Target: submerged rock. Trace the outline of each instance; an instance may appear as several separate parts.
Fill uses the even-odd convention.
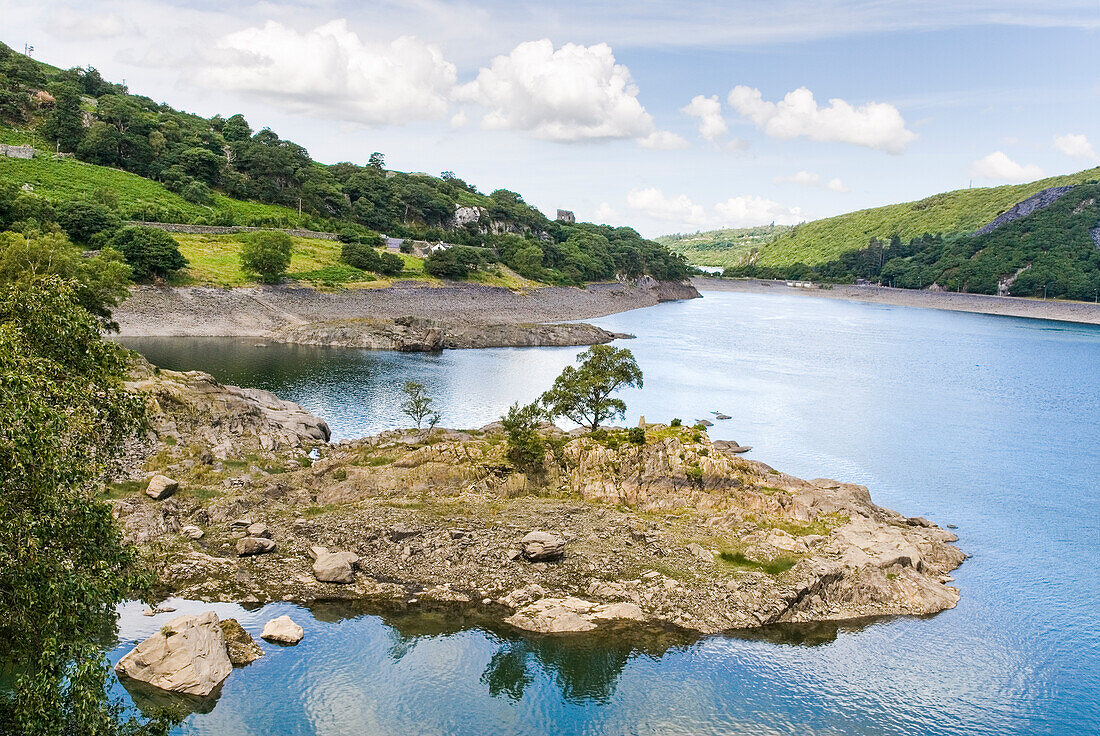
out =
[[[600,624],[618,620],[643,621],[647,618],[639,606],[629,602],[606,604],[600,604],[574,597],[564,598],[543,598],[523,607],[504,621],[518,628],[539,633],[571,633],[589,631],[597,628]]]
[[[118,662],[115,669],[121,676],[144,682],[159,689],[192,695],[206,696],[213,692],[232,671],[232,664],[227,651],[226,640],[217,616],[213,611],[201,614],[180,616],[169,621],[161,630],[138,645]]]
[[[262,639],[276,643],[287,645],[296,645],[303,639],[305,630],[286,615],[267,621],[261,634]]]

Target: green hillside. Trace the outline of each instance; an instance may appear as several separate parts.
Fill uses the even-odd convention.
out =
[[[656,241],[685,256],[691,264],[699,266],[711,266],[730,267],[739,264],[747,254],[780,235],[789,231],[791,227],[774,225],[750,228],[726,229],[703,232],[676,234],[658,237]]]
[[[977,230],[1020,201],[1048,187],[1082,183],[1100,178],[1100,167],[1072,174],[1049,178],[1025,184],[959,190],[935,195],[918,201],[868,209],[802,224],[761,247],[754,261],[763,266],[785,266],[801,262],[810,266],[834,260],[844,253],[866,247],[872,238],[887,239],[894,235],[906,240],[928,233],[946,235]]]

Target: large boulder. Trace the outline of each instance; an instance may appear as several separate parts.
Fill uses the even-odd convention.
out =
[[[245,537],[237,541],[236,548],[239,557],[249,556],[273,552],[276,548],[276,544],[273,540],[261,537]]]
[[[204,697],[210,695],[232,671],[232,663],[227,651],[226,640],[217,615],[212,611],[201,614],[180,616],[171,620],[158,632],[139,644],[119,661],[115,668],[118,675],[146,683],[162,690]]]
[[[145,492],[147,495],[155,500],[162,500],[170,496],[178,490],[179,486],[178,482],[164,475],[157,474],[150,479]]]
[[[266,623],[261,634],[262,639],[276,643],[288,645],[295,645],[301,641],[304,636],[304,630],[287,615],[283,615]]]
[[[238,667],[246,665],[263,656],[264,652],[256,643],[252,637],[239,623],[236,619],[226,619],[219,622],[226,642],[228,656],[233,666]]]
[[[323,582],[345,584],[353,583],[355,578],[354,571],[354,566],[358,561],[358,557],[352,553],[344,551],[330,552],[326,547],[312,547],[311,554],[315,559],[313,566],[313,574],[318,581]]]
[[[563,556],[566,542],[563,538],[541,531],[532,531],[520,540],[523,554],[526,559],[533,562],[555,560]]]
[[[646,615],[635,603],[620,603],[600,604],[574,597],[563,598],[543,598],[520,608],[504,621],[520,629],[544,634],[573,633],[593,630],[603,623],[619,621],[645,621]]]

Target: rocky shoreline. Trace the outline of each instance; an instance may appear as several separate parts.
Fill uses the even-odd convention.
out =
[[[148,395],[155,421],[148,437],[129,457],[134,480],[114,485],[114,512],[128,540],[140,546],[159,575],[164,596],[245,603],[342,601],[392,610],[442,605],[468,608],[521,630],[543,633],[577,632],[612,626],[659,626],[705,634],[783,623],[847,620],[871,616],[932,614],[953,607],[959,598],[949,573],[966,558],[950,532],[873,504],[865,487],[822,479],[804,481],[744,457],[728,444],[709,441],[704,429],[647,424],[644,444],[631,443],[622,429],[593,435],[544,427],[549,444],[544,471],[533,477],[517,471],[503,456],[506,445],[499,425],[473,430],[397,431],[329,446],[324,422],[270,394],[222,386],[204,373],[158,371],[141,362],[130,385]]]
[[[701,297],[690,283],[660,282],[644,277],[636,281],[592,284],[583,287],[542,287],[524,292],[475,284],[458,283],[435,286],[421,282],[400,282],[387,288],[322,291],[296,286],[270,286],[234,288],[137,286],[114,314],[123,337],[182,336],[256,337],[288,343],[417,351],[460,348],[593,345],[624,337],[587,324],[572,322],[654,305],[666,301]]]
[[[792,295],[913,307],[1090,324],[1100,324],[1100,305],[1092,303],[996,296],[938,291],[905,289],[866,285],[831,285],[826,288],[789,286],[783,281],[697,277],[691,280],[692,284],[703,291],[728,291],[782,295]]]

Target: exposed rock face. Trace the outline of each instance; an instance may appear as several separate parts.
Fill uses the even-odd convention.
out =
[[[185,537],[194,540],[200,539],[205,535],[202,529],[193,525],[188,525],[180,528],[180,534]]]
[[[473,206],[456,206],[453,221],[453,226],[459,228],[474,224],[478,224],[483,216],[487,215],[487,210],[481,207]]]
[[[520,540],[524,557],[531,561],[547,561],[560,559],[564,554],[566,540],[543,531],[531,531]]]
[[[326,547],[312,547],[311,554],[315,559],[312,570],[314,575],[318,581],[331,583],[350,584],[355,581],[354,566],[358,561],[358,557],[350,552],[330,552]]]
[[[977,230],[974,234],[979,235],[990,232],[1002,226],[1049,206],[1073,189],[1073,185],[1045,189],[1014,205],[1007,211],[996,218],[988,224]]]
[[[208,612],[194,616],[181,616],[173,619],[157,633],[142,642],[120,660],[115,668],[120,675],[144,682],[163,690],[199,696],[209,696],[233,670],[227,650],[225,638],[216,613]]]
[[[268,641],[286,645],[296,645],[304,638],[304,630],[288,616],[284,615],[266,622],[260,637]]]
[[[179,487],[179,483],[163,475],[157,474],[151,478],[145,492],[147,495],[155,500],[161,500],[166,498],[176,492]]]
[[[277,341],[286,343],[369,349],[395,350],[405,352],[431,352],[439,350],[496,347],[566,346],[602,344],[627,336],[610,332],[586,323],[540,324],[490,323],[432,320],[409,317],[394,319],[360,319],[305,323],[282,328],[271,337]]]
[[[480,430],[397,431],[321,449],[321,457],[306,467],[288,463],[284,472],[272,476],[259,468],[287,457],[239,439],[225,447],[248,463],[228,463],[216,473],[218,493],[204,501],[184,493],[158,503],[141,494],[114,502],[128,541],[149,544],[165,593],[207,600],[263,601],[370,600],[406,603],[413,599],[459,602],[487,601],[493,611],[514,616],[541,599],[578,599],[594,606],[632,604],[650,621],[708,633],[778,623],[937,612],[955,606],[959,592],[945,583],[966,556],[952,544],[957,537],[921,517],[910,518],[873,504],[866,487],[824,479],[800,480],[742,456],[736,443],[711,443],[702,429],[646,424],[644,445],[631,443],[622,429],[595,436],[543,428],[554,440],[538,477],[516,472],[507,461],[502,429],[492,424]],[[200,442],[185,434],[152,457],[170,466],[186,488],[197,487],[216,471],[191,460],[205,452]],[[226,421],[215,412],[187,426],[191,402],[168,404],[162,423],[195,427],[196,434]],[[243,536],[260,519],[279,546],[270,553],[238,558],[238,545],[274,545],[267,537]],[[604,611],[571,602],[565,607],[589,624],[602,625]],[[568,626],[545,622],[540,608],[523,613],[534,631]],[[163,533],[192,525],[205,532],[200,545],[179,534]],[[550,619],[569,618],[547,602]],[[532,528],[550,533],[523,538]],[[567,538],[568,553],[555,559]]]
[[[234,667],[244,666],[264,656],[263,650],[259,647],[251,636],[235,619],[220,620],[219,624],[225,638],[228,657]]]

